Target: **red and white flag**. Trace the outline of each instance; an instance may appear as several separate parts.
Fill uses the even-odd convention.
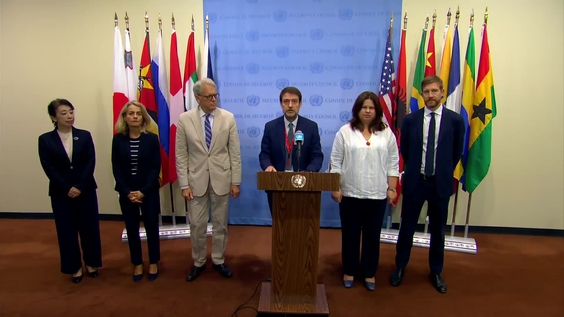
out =
[[[179,62],[178,56],[177,35],[174,28],[171,35],[170,60],[170,93],[169,97],[170,121],[169,154],[169,180],[172,185],[178,178],[176,168],[175,155],[176,135],[179,117],[184,111],[184,102],[182,88],[183,88]]]
[[[113,129],[115,135],[115,125],[123,107],[129,100],[128,95],[128,90],[124,56],[124,50],[122,42],[121,33],[119,27],[115,25],[114,32],[114,63],[113,86]]]
[[[131,48],[130,37],[130,32],[128,28],[126,28],[125,33],[125,67],[127,82],[127,94],[129,101],[138,100],[138,90],[139,80],[134,65],[135,65],[133,56]]]
[[[197,102],[193,93],[193,85],[197,82],[198,78],[196,64],[194,32],[192,29],[188,41],[185,64],[184,77],[184,84],[183,88],[185,107],[186,111],[197,107]]]

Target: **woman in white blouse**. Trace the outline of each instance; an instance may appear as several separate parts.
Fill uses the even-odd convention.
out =
[[[342,233],[342,258],[344,275],[343,283],[346,288],[352,287],[355,275],[361,275],[364,279],[364,284],[367,289],[372,291],[376,288],[374,276],[378,267],[379,257],[381,228],[387,203],[392,202],[397,196],[396,187],[400,173],[398,165],[399,158],[397,145],[395,136],[391,130],[383,121],[383,110],[376,93],[365,91],[358,96],[352,108],[352,118],[350,122],[340,128],[335,137],[330,160],[331,172],[341,174],[341,189],[332,193],[332,197],[339,205]],[[360,250],[362,232],[362,253]]]
[[[90,132],[74,128],[74,107],[67,99],[56,99],[49,104],[47,110],[55,129],[40,136],[38,140],[38,148],[41,165],[49,181],[49,192],[58,238],[62,273],[72,275],[71,282],[78,283],[82,280],[83,272],[83,260],[90,277],[98,277],[98,268],[102,266],[100,234],[98,213],[97,186],[94,175],[96,161],[94,144]]]

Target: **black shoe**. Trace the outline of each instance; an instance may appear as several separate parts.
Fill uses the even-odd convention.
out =
[[[83,277],[83,275],[79,275],[81,276],[75,276],[77,277],[73,276],[71,280],[71,281],[76,284],[81,282]]]
[[[96,270],[91,272],[89,270],[88,273],[89,277],[95,278],[99,276],[99,272],[97,268]]]
[[[447,287],[446,283],[443,279],[440,274],[435,273],[431,273],[429,276],[430,280],[432,284],[439,293],[446,293],[447,291]]]
[[[148,279],[149,281],[153,281],[157,279],[159,274],[159,270],[158,265],[157,263],[157,272],[155,273],[150,273],[149,271],[148,275]]]
[[[226,264],[220,264],[218,265],[214,264],[213,267],[213,269],[219,272],[223,277],[230,278],[233,276],[232,272]]]
[[[390,279],[390,284],[393,286],[397,286],[401,285],[405,273],[405,269],[401,268],[396,268],[394,272],[391,274]]]
[[[201,266],[202,267],[193,266],[189,274],[186,278],[186,281],[190,282],[196,280],[203,271],[205,271],[206,267],[205,265]]]
[[[141,273],[142,274],[135,275],[137,274],[133,274],[133,278],[132,276],[134,282],[140,282],[142,280],[144,272],[144,268]]]

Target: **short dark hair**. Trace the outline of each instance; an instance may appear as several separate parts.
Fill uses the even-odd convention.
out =
[[[302,102],[302,96],[301,92],[298,88],[290,86],[289,87],[285,87],[285,88],[281,90],[279,97],[280,103],[282,103],[282,99],[284,94],[289,93],[295,95],[297,95],[299,99],[299,102]]]
[[[48,114],[52,117],[56,117],[56,112],[59,106],[67,106],[71,108],[71,111],[75,109],[71,102],[66,99],[58,98],[49,103],[47,107]],[[54,126],[57,127],[57,123],[53,121]]]
[[[370,132],[372,133],[376,131],[382,131],[388,126],[382,121],[383,115],[383,109],[381,105],[380,101],[377,95],[373,92],[369,91],[365,91],[360,94],[357,98],[352,108],[352,117],[350,121],[350,126],[353,130],[356,129],[362,131],[364,127],[359,117],[359,113],[361,110],[365,101],[369,99],[373,101],[375,107],[376,115],[372,122],[370,123],[369,128]]]
[[[441,78],[437,76],[433,75],[426,77],[422,80],[421,85],[421,90],[422,90],[427,86],[434,83],[438,83],[440,87],[441,91],[443,88],[443,82]]]

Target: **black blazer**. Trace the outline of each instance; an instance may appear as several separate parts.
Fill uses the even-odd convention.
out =
[[[286,162],[286,148],[284,131],[286,128],[283,116],[266,123],[261,144],[261,150],[259,154],[260,167],[264,170],[271,165],[278,171],[284,171]],[[318,127],[317,123],[304,117],[299,116],[295,131],[301,130],[304,135],[304,140],[301,152],[301,158],[299,164],[300,170],[313,172],[317,172],[321,169],[324,157],[322,152]],[[297,146],[292,147],[292,163],[295,171],[298,171],[297,152]]]
[[[437,147],[435,167],[435,175],[438,194],[439,197],[449,197],[454,193],[453,178],[454,170],[460,159],[462,154],[465,131],[464,124],[462,117],[455,112],[444,107],[442,111]],[[423,127],[425,107],[415,112],[408,115],[404,118],[401,130],[401,138],[400,142],[401,154],[404,160],[404,174],[402,178],[402,194],[409,195],[416,189],[421,172],[423,139]]]
[[[83,192],[97,189],[97,185],[94,177],[94,173],[96,161],[94,144],[90,132],[72,127],[72,134],[73,141],[72,162],[68,157],[63,144],[56,130],[42,134],[38,139],[38,149],[41,165],[45,173],[49,179],[49,196],[67,196],[72,186]]]
[[[152,190],[158,190],[160,187],[160,179],[159,181],[161,167],[160,146],[159,140],[157,135],[149,132],[141,134],[139,138],[140,142],[139,150],[137,175],[134,178],[131,174],[130,140],[129,135],[115,134],[113,138],[111,160],[112,158],[112,168],[115,181],[115,190],[125,197],[132,191],[140,191],[145,194]]]

